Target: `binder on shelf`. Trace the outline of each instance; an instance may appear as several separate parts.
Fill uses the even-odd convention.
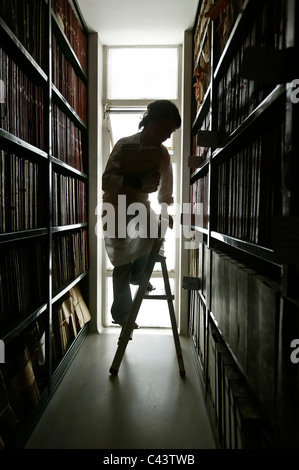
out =
[[[76,285],[67,292],[61,300],[53,309],[53,322],[54,326],[52,338],[52,346],[54,354],[54,361],[60,360],[65,354],[70,346],[81,330],[90,320],[91,316],[88,308],[81,293],[80,288]]]
[[[182,283],[183,289],[190,290],[200,290],[201,286],[201,282],[200,278],[194,277],[184,276],[183,279],[183,285]]]
[[[205,157],[201,156],[189,156],[188,159],[188,166],[191,168],[198,168],[204,163],[205,159]]]
[[[272,225],[272,232],[273,246],[275,257],[278,262],[290,264],[299,264],[299,217],[295,216],[282,216],[274,218]]]
[[[208,147],[213,149],[217,148],[220,144],[223,137],[218,131],[200,130],[197,133],[197,145],[201,147]]]
[[[240,72],[241,76],[250,80],[255,80],[259,82],[271,84],[282,84],[297,78],[297,63],[298,51],[293,47],[281,50],[268,47],[251,46],[245,49]]]

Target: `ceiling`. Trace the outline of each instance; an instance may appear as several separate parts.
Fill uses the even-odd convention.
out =
[[[101,41],[103,45],[166,45],[183,44],[184,31],[193,27],[198,4],[198,0],[77,0],[87,26],[90,32],[98,32]]]

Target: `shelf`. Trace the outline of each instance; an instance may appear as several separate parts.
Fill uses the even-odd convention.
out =
[[[4,147],[14,150],[17,152],[28,153],[32,154],[36,157],[40,157],[48,160],[48,154],[44,151],[36,147],[3,129],[0,129],[0,140]]]
[[[41,390],[38,406],[32,409],[27,416],[24,421],[25,422],[20,423],[17,429],[16,434],[11,441],[7,445],[7,449],[11,451],[15,449],[23,449],[28,439],[28,437],[34,428],[40,418],[48,403],[49,399],[49,393],[46,387],[42,392]]]
[[[232,55],[236,52],[239,47],[241,42],[245,35],[248,30],[248,23],[250,23],[250,19],[254,14],[258,7],[261,2],[254,0],[245,0],[242,11],[237,18],[226,45],[221,55],[215,68],[214,75],[214,79],[218,80],[225,71],[230,62]]]
[[[22,319],[15,322],[15,325],[11,325],[8,327],[2,328],[4,329],[0,331],[0,336],[3,341],[7,344],[8,343],[13,339],[17,337],[20,333],[34,321],[39,318],[42,313],[46,311],[47,307],[47,304],[44,304],[38,308],[33,312],[29,315]]]
[[[5,243],[23,240],[31,239],[36,237],[45,236],[49,233],[47,228],[40,228],[38,229],[21,230],[16,232],[1,233],[0,236],[0,244]]]
[[[192,226],[192,229],[197,231],[207,236],[209,232],[209,230],[205,228],[198,226]]]
[[[204,176],[208,173],[209,169],[210,161],[211,161],[210,157],[207,157],[206,161],[197,169],[193,172],[190,178],[190,184],[193,184],[195,181]]]
[[[20,56],[20,60],[26,63],[26,69],[28,72],[28,66],[33,74],[39,79],[44,82],[48,82],[48,76],[28,52],[22,44],[12,32],[9,28],[5,23],[1,17],[0,20],[0,31],[2,31],[3,39],[6,39],[11,45],[11,47],[15,48],[17,52]]]
[[[256,257],[260,258],[273,264],[274,265],[280,266],[275,257],[274,251],[272,249],[264,247],[245,241],[223,234],[211,230],[211,238],[219,241],[237,249],[245,252]]]
[[[74,340],[59,363],[56,367],[54,372],[52,376],[52,391],[55,391],[60,382],[80,348],[85,338],[87,337],[89,329],[89,323],[83,326]]]
[[[193,73],[194,73],[200,59],[200,56],[202,52],[204,44],[204,38],[197,54],[197,56],[194,61],[194,68]],[[205,28],[202,33],[202,37],[205,38],[209,27],[212,20],[208,19]]]
[[[76,112],[70,105],[66,99],[56,87],[53,83],[52,85],[53,99],[56,104],[58,104],[58,106],[62,108],[66,115],[75,122],[78,126],[79,127],[84,130],[87,130],[87,124],[83,122],[83,121]]]
[[[86,85],[87,81],[87,78],[85,73],[72,47],[67,37],[60,27],[57,21],[57,18],[54,12],[52,10],[52,30],[59,42],[62,46],[63,52],[66,58],[72,65],[76,73],[82,80]]]
[[[59,292],[53,293],[52,300],[51,298],[51,303],[53,304],[63,297],[68,291],[82,280],[88,273],[88,271],[86,271],[76,278],[76,279],[69,283],[65,286],[60,289]]]
[[[219,158],[224,156],[226,153],[231,154],[232,151],[240,145],[244,145],[244,139],[252,136],[252,126],[260,124],[260,120],[265,117],[265,113],[269,111],[271,107],[277,103],[279,99],[284,97],[286,92],[285,85],[278,85],[257,107],[242,123],[223,143],[222,147],[215,150],[212,155],[212,160],[214,161]]]
[[[210,102],[211,84],[210,84],[205,94],[203,101],[198,110],[192,125],[192,133],[195,134],[199,128],[207,114],[208,114],[210,107]]]
[[[58,226],[52,227],[52,233],[59,233],[67,231],[73,231],[77,230],[81,228],[87,228],[88,225],[87,222],[82,222],[84,223],[73,224],[62,226]]]
[[[298,48],[298,38],[295,34],[299,19],[297,2],[280,0],[246,0],[242,2],[212,2],[221,15],[211,23],[213,43],[211,54],[212,71],[209,88],[194,120],[192,109],[190,140],[194,155],[201,153],[200,142],[206,145],[209,157],[203,165],[192,172],[190,182],[189,202],[202,204],[207,223],[195,222],[209,228],[191,226],[197,237],[197,246],[188,255],[189,273],[195,273],[203,279],[205,289],[189,293],[189,306],[188,331],[213,428],[219,447],[224,449],[275,448],[298,448],[299,442],[296,432],[298,419],[298,404],[288,398],[293,394],[298,395],[298,372],[290,366],[290,345],[297,327],[299,301],[296,293],[298,274],[295,250],[288,250],[288,257],[280,259],[276,240],[274,220],[280,216],[298,217],[297,148],[298,111],[291,99],[291,79],[278,64],[293,62],[292,55]],[[292,226],[287,226],[282,237],[282,244],[287,247],[296,237]],[[219,134],[218,142],[203,140],[206,129]],[[201,97],[199,89],[194,101]],[[198,45],[198,36],[193,42]]]
[[[80,117],[87,121],[88,78],[80,63],[87,70],[87,51],[88,33],[76,0],[23,2],[5,0],[3,14],[7,24],[0,17],[0,31],[4,62],[4,89],[6,95],[1,108],[4,112],[0,140],[2,155],[0,162],[2,172],[0,187],[2,202],[0,209],[0,219],[5,221],[3,228],[10,230],[0,234],[0,243],[2,247],[0,304],[7,309],[1,324],[0,338],[5,343],[7,364],[3,364],[3,376],[7,394],[4,405],[12,409],[5,415],[0,435],[1,445],[8,449],[23,448],[38,419],[89,331],[87,316],[85,323],[52,375],[52,333],[55,333],[55,339],[66,333],[62,324],[55,330],[58,312],[55,305],[74,285],[80,303],[81,280],[88,279],[88,222],[53,227],[53,221],[65,222],[87,220],[86,204],[88,175],[88,126]],[[60,28],[53,10],[54,6],[60,10],[69,39]],[[69,102],[51,82],[57,80]],[[15,415],[18,423],[9,424],[4,422]],[[65,162],[51,154],[56,143],[55,151]],[[62,56],[67,78],[63,73],[60,60]],[[58,258],[63,260],[67,265],[54,264]],[[75,320],[82,325],[79,313]],[[17,227],[23,230],[11,231]],[[40,352],[43,358],[40,366]],[[67,136],[62,145],[62,138]],[[62,288],[55,288],[63,283]]]
[[[88,175],[83,172],[80,171],[68,164],[55,157],[52,156],[51,158],[51,162],[56,166],[62,168],[66,171],[77,176],[78,176],[82,179],[88,180]]]

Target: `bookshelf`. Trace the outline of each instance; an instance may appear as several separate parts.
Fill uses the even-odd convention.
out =
[[[5,362],[0,365],[0,448],[19,448],[23,446],[30,432],[88,333],[90,317],[87,294],[89,262],[87,200],[88,183],[87,62],[87,29],[75,0],[2,0],[0,10],[1,41],[0,46],[0,95],[1,117],[0,141],[0,338],[5,346]]]
[[[212,424],[219,447],[227,449],[244,449],[299,448],[299,440],[295,425],[298,421],[298,366],[290,360],[291,344],[298,332],[298,255],[298,186],[295,181],[298,146],[295,137],[298,126],[298,110],[291,95],[294,90],[295,69],[290,59],[298,48],[298,4],[288,0],[263,1],[247,0],[218,1],[204,0],[199,2],[193,32],[193,58],[191,154],[188,163],[190,170],[190,204],[196,211],[200,206],[201,222],[191,228],[199,242],[189,253],[189,282],[185,279],[189,294],[189,335]]]

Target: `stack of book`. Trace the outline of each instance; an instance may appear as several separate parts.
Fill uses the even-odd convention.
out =
[[[56,104],[53,105],[52,122],[52,152],[53,156],[82,172],[83,172],[83,152],[82,131],[75,124]]]
[[[83,82],[80,77],[77,76],[75,71],[70,62],[67,61],[54,35],[52,37],[52,60],[53,82],[56,88],[57,88],[84,123],[87,123],[87,91],[86,86]]]
[[[0,65],[1,87],[1,128],[27,142],[41,149],[45,149],[44,134],[44,89],[31,79],[27,74],[8,54],[3,47],[0,47]]]
[[[69,282],[76,278],[87,270],[89,265],[88,254],[88,234],[87,230],[83,229],[78,231],[61,235],[62,234],[54,234],[52,242],[53,248],[53,289],[54,291],[62,287]]]
[[[43,168],[37,163],[17,155],[0,150],[0,233],[10,232],[22,230],[33,229],[44,226],[44,210],[41,211],[43,198],[42,188],[44,179],[43,176]]]

